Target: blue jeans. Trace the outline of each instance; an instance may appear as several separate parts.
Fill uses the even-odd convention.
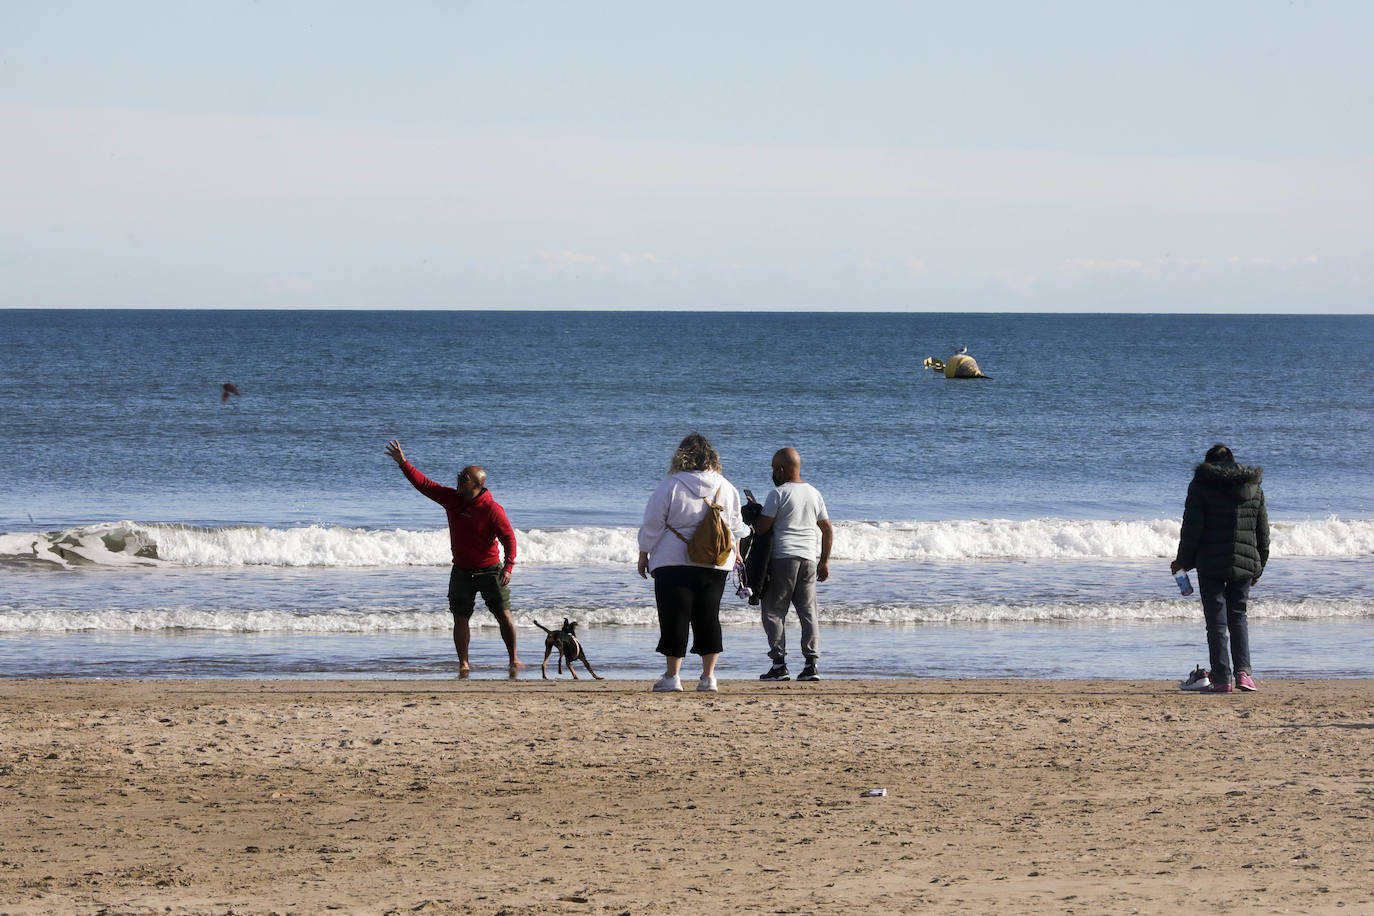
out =
[[[1210,679],[1215,683],[1229,683],[1235,673],[1252,674],[1249,643],[1247,610],[1248,596],[1251,580],[1229,581],[1198,574],[1199,587],[1206,626],[1211,670]]]

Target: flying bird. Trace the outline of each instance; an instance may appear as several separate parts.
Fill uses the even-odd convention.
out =
[[[222,403],[227,402],[231,396],[240,396],[240,393],[235,384],[227,382],[222,385]]]

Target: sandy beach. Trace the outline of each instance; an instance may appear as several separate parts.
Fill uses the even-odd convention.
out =
[[[1200,696],[1178,692],[1173,683],[1114,681],[826,681],[810,684],[725,681],[719,694],[652,695],[641,682],[540,681],[536,672],[517,681],[0,681],[0,914],[567,913],[989,913],[1374,912],[1374,680],[1267,680],[1254,695]]]

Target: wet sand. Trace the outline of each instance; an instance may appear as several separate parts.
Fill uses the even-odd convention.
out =
[[[517,681],[0,681],[0,914],[570,913],[1162,913],[1217,912],[1374,913],[1374,680],[1266,680],[1254,695],[1200,696],[1179,692],[1172,681],[824,681],[814,684],[725,681],[719,694],[650,694],[647,681],[540,681],[536,672]]]

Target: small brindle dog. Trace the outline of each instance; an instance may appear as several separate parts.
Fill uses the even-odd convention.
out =
[[[573,669],[573,662],[580,660],[588,672],[596,679],[605,679],[594,671],[588,662],[580,640],[575,635],[576,622],[570,622],[565,616],[562,628],[558,630],[552,630],[535,621],[535,625],[546,632],[545,653],[541,669],[541,676],[547,680],[546,665],[551,653],[556,649],[559,654],[557,665],[558,673],[562,673],[562,666],[566,660],[569,674],[575,679],[580,679]]]

